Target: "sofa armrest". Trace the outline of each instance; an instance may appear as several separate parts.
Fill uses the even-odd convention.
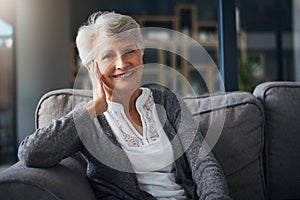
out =
[[[0,199],[39,199],[70,199],[74,200],[78,199],[95,200],[95,195],[86,176],[85,170],[85,166],[77,160],[72,157],[65,159],[58,165],[54,167],[45,169],[37,168],[30,168],[25,166],[20,162],[15,164],[0,174]]]

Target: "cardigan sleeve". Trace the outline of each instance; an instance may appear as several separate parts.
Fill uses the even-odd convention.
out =
[[[189,166],[192,173],[193,179],[197,187],[197,193],[198,197],[202,200],[213,199],[230,199],[228,192],[226,180],[220,165],[215,158],[210,149],[205,142],[202,135],[199,130],[198,125],[195,121],[192,115],[184,102],[181,97],[170,92],[164,98],[165,104],[166,112],[168,112],[168,116],[175,129],[184,148],[186,157],[188,161]]]
[[[75,122],[79,122],[86,123],[85,121],[89,121],[91,120],[86,110],[82,106],[82,104],[78,104],[71,112],[57,120],[53,120],[48,126],[38,129],[32,134],[26,137],[21,143],[18,150],[18,157],[22,163],[29,167],[51,167],[59,163],[63,159],[74,154],[81,149],[82,144],[78,135]]]

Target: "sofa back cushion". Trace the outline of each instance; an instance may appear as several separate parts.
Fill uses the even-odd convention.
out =
[[[227,179],[230,196],[234,199],[265,199],[266,195],[262,160],[263,138],[264,115],[261,103],[251,93],[241,92],[234,92],[220,95],[185,98],[185,101],[197,121],[204,136],[209,130],[220,125],[222,119],[217,117],[225,114],[225,119],[221,134],[216,144],[213,148],[213,152],[222,167]],[[219,133],[210,132],[209,134],[214,134],[218,137]],[[211,103],[213,102],[221,102],[219,103]]]
[[[75,105],[83,101],[87,101],[91,100],[92,96],[92,92],[87,90],[71,89],[62,89],[60,90],[56,90],[46,93],[40,100],[36,109],[35,116],[35,127],[38,128],[44,127],[50,124],[51,120],[60,118],[61,117],[69,112],[73,109]]]
[[[214,130],[209,133],[219,135],[214,131],[221,127],[221,132],[216,144],[212,150],[223,169],[227,179],[230,196],[234,199],[264,199],[265,195],[263,170],[262,161],[263,135],[263,130],[264,118],[261,104],[254,96],[248,93],[240,92],[224,94],[211,96],[191,97],[183,98],[199,125],[199,126],[204,137],[209,130]],[[65,89],[51,92],[44,95],[39,104],[36,111],[36,127],[38,128],[46,126],[50,123],[52,119],[56,119],[62,116],[71,110],[73,106],[82,101],[89,101],[92,97],[91,91]],[[224,125],[219,118],[213,116],[224,116]]]
[[[254,93],[261,101],[264,107],[265,115],[265,137],[266,179],[267,188],[270,199],[300,199],[300,157],[298,153],[300,152],[300,125],[299,121],[300,117],[300,83],[290,82],[271,82],[259,85],[255,90]]]

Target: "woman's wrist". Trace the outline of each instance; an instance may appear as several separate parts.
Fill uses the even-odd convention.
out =
[[[90,101],[83,106],[87,111],[92,119],[96,117],[101,114],[107,110],[107,102],[99,102],[96,100],[92,100]]]

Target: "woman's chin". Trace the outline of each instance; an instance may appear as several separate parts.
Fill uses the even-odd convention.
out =
[[[139,78],[135,77],[134,79],[130,78],[121,79],[117,79],[113,81],[112,85],[114,85],[113,88],[113,90],[120,92],[129,92],[134,91],[140,87],[140,83],[141,77]]]
[[[117,86],[114,88],[114,92],[123,93],[121,94],[127,93],[131,93],[140,87],[137,85],[123,85],[121,86]]]
[[[111,92],[116,93],[122,94],[127,93],[131,93],[140,87],[140,84],[136,82],[134,83],[133,81],[129,82],[123,81],[125,82],[121,81],[118,81],[114,86],[112,90],[114,90]]]

